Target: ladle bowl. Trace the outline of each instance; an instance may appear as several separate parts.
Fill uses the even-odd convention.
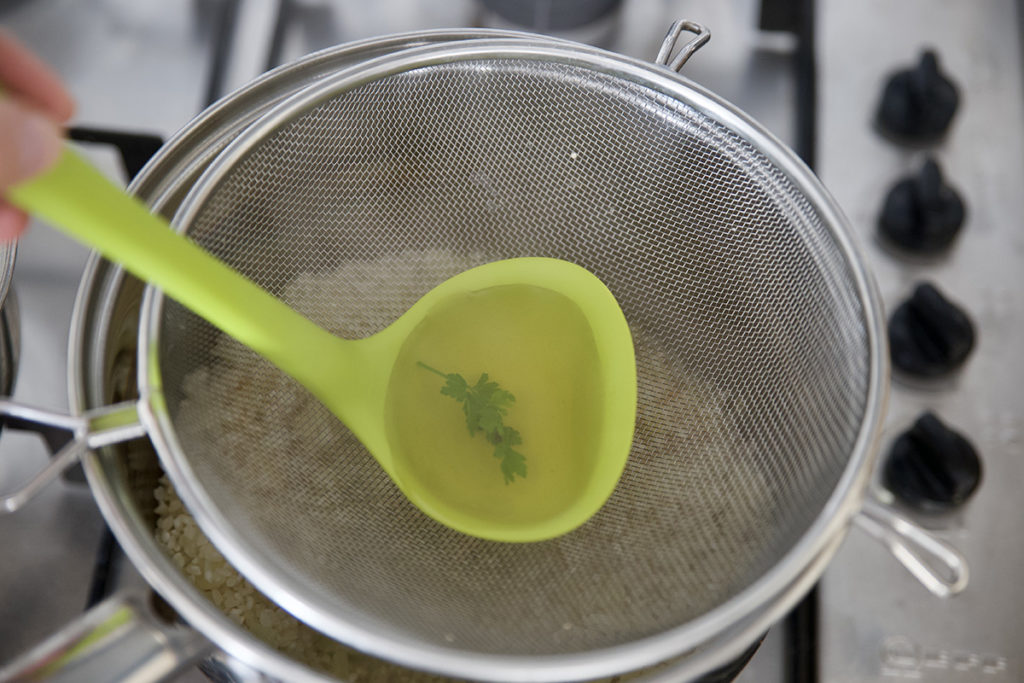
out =
[[[630,329],[614,296],[600,280],[584,268],[560,259],[527,257],[502,260],[472,268],[439,284],[383,331],[361,340],[342,339],[329,333],[171,228],[165,220],[119,189],[70,149],[66,149],[57,165],[45,174],[8,190],[7,199],[19,207],[50,222],[158,288],[234,338],[261,354],[306,387],[340,419],[360,440],[411,502],[436,520],[466,534],[497,541],[539,541],[569,532],[589,519],[610,496],[626,464],[633,436],[637,399],[636,365]],[[401,465],[410,455],[395,446],[394,426],[388,427],[390,379],[408,338],[439,308],[461,297],[504,287],[535,287],[566,297],[585,319],[590,332],[570,344],[593,345],[598,395],[587,436],[587,462],[580,468],[578,486],[562,487],[554,493],[567,499],[549,507],[552,512],[541,518],[518,519],[515,515],[496,515],[447,501],[444,494]],[[456,410],[439,396],[437,411]],[[543,463],[546,453],[533,453],[529,459]],[[553,406],[551,410],[570,410],[574,406]]]

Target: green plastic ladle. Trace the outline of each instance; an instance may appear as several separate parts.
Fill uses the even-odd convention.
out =
[[[385,330],[361,340],[343,340],[324,330],[184,237],[134,198],[119,189],[68,147],[55,167],[43,175],[7,190],[6,197],[10,202],[60,228],[163,291],[229,335],[255,350],[305,386],[355,434],[412,503],[441,523],[467,534],[497,541],[538,541],[564,534],[588,520],[609,498],[624,468],[632,442],[637,400],[636,368],[631,333],[617,301],[603,283],[585,269],[562,260],[543,258],[518,258],[494,262],[465,271],[435,287]],[[594,446],[580,485],[550,516],[522,523],[456,507],[420,480],[401,475],[398,465],[404,454],[396,451],[386,425],[389,377],[406,340],[432,310],[460,295],[511,285],[530,285],[562,294],[576,304],[590,326],[598,360],[599,414],[592,420],[596,434],[586,435]],[[531,453],[530,471],[543,472],[543,454]],[[439,395],[438,410],[457,410],[455,406]]]

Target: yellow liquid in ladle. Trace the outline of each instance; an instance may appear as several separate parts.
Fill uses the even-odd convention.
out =
[[[395,455],[394,476],[403,488],[422,491],[429,507],[452,510],[506,526],[542,522],[566,510],[579,497],[593,473],[602,398],[600,366],[592,331],[584,314],[570,298],[551,290],[529,285],[507,285],[455,296],[430,312],[405,341],[389,380],[386,413],[388,434]],[[422,362],[445,373],[458,373],[472,386],[483,373],[516,398],[503,419],[504,425],[518,430],[523,442],[514,448],[525,457],[527,476],[506,484],[494,447],[481,432],[470,435],[461,403],[439,392],[446,380],[418,364]]]

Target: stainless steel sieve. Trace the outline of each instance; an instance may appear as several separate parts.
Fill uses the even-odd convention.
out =
[[[867,453],[879,420],[884,357],[878,335],[880,310],[840,220],[810,174],[769,136],[708,94],[659,69],[593,51],[540,41],[496,40],[410,50],[335,75],[283,103],[242,134],[195,185],[174,220],[181,229],[222,259],[339,335],[360,336],[380,330],[429,289],[469,265],[516,256],[551,256],[579,263],[603,279],[620,302],[636,338],[640,379],[638,429],[628,468],[609,504],[583,529],[551,542],[522,545],[489,543],[440,527],[409,505],[342,425],[273,367],[153,290],[143,305],[143,376],[161,395],[151,430],[166,469],[205,532],[243,574],[299,618],[337,639],[405,664],[473,678],[591,677],[648,665],[696,645],[789,583],[846,519],[865,483]],[[340,320],[332,314],[341,298],[368,302]],[[304,299],[289,287],[302,280]]]
[[[541,544],[505,545],[464,537],[430,521],[408,505],[346,431],[279,373],[157,293],[148,291],[143,313],[140,411],[166,469],[208,536],[253,583],[299,617],[341,641],[416,668],[493,681],[579,679],[638,668],[696,648],[779,606],[778,597],[816,577],[862,502],[881,414],[886,370],[879,305],[839,212],[809,171],[765,131],[711,94],[663,69],[591,49],[537,38],[476,40],[404,51],[330,75],[272,109],[217,158],[183,204],[176,221],[190,236],[327,327],[349,335],[382,328],[420,295],[463,266],[523,254],[574,259],[604,279],[621,303],[637,339],[641,397],[636,441],[621,485],[600,514],[577,532]],[[139,433],[135,425],[93,425],[90,446]],[[330,317],[338,300],[374,302],[345,320]],[[260,427],[299,407],[286,431],[260,432]],[[223,384],[232,372],[252,378],[248,387]]]

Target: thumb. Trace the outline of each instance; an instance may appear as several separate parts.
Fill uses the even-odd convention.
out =
[[[0,191],[10,186],[40,173],[56,162],[61,150],[61,130],[55,122],[38,112],[0,95]]]

